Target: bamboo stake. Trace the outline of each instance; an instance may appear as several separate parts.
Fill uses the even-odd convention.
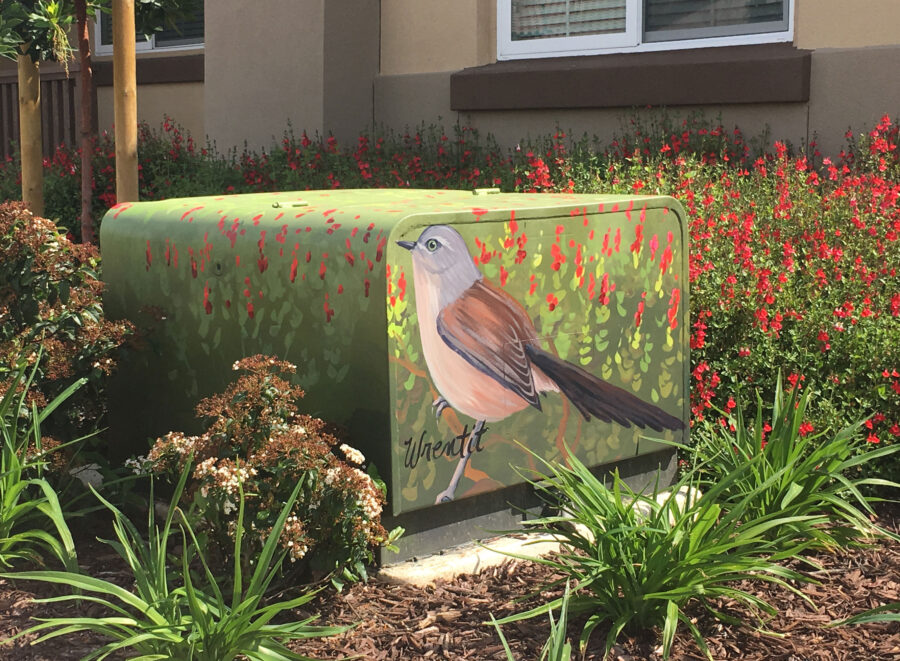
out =
[[[18,95],[22,184],[22,199],[35,215],[44,215],[42,147],[42,132],[40,98],[40,84],[39,65],[23,52],[17,57],[18,71]]]
[[[114,0],[112,8],[114,63],[114,106],[116,161],[116,195],[118,203],[138,200],[137,122],[135,32],[134,0]]]

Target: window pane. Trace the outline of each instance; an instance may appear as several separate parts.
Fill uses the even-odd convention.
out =
[[[157,46],[169,46],[191,44],[201,44],[204,40],[204,12],[202,8],[197,11],[194,20],[180,22],[176,23],[178,30],[167,29],[157,33],[155,38]]]
[[[624,32],[626,27],[626,0],[560,0],[553,2],[538,0],[512,0],[512,41],[534,39],[616,33]]]
[[[176,22],[177,29],[165,29],[155,35],[156,46],[171,46],[191,44],[202,44],[204,40],[204,18],[202,7],[198,12],[195,20]],[[99,22],[100,30],[100,44],[105,45],[112,45],[112,18],[110,13],[101,13]],[[137,33],[136,38],[137,43],[142,43],[146,41],[145,36]]]
[[[786,0],[645,0],[644,27],[648,40],[721,36],[787,30]]]
[[[104,13],[99,13],[100,18],[99,22],[100,32],[100,41],[101,45],[108,46],[113,44],[113,36],[112,17],[110,13]],[[136,34],[136,43],[141,43],[146,41],[144,35]]]

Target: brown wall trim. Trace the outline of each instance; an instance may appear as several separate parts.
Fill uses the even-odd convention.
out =
[[[797,49],[788,44],[761,45],[681,50],[658,52],[507,61],[461,70],[451,75],[451,108],[456,111],[625,107],[648,105],[678,105],[804,102],[809,101],[811,51]]]
[[[137,84],[142,85],[147,84],[204,82],[204,54],[198,54],[187,55],[137,59]],[[111,86],[113,82],[113,64],[110,60],[93,63],[94,82],[96,86]]]

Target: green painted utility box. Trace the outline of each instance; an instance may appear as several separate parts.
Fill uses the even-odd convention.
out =
[[[663,446],[650,438],[686,441],[688,416],[687,231],[682,207],[669,197],[504,193],[426,190],[337,190],[194,198],[117,205],[104,217],[101,233],[106,311],[113,318],[129,318],[147,330],[143,349],[125,357],[113,390],[112,437],[130,452],[146,450],[148,440],[174,429],[194,429],[193,408],[199,399],[225,388],[235,359],[257,353],[272,354],[298,365],[296,380],[307,392],[303,410],[345,426],[350,442],[374,460],[390,486],[390,511],[400,516],[444,502],[497,491],[522,481],[514,468],[536,466],[526,449],[546,458],[558,458],[566,446],[591,466],[658,452]]]

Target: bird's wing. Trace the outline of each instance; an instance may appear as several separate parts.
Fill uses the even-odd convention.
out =
[[[540,410],[541,404],[535,387],[531,364],[525,353],[525,345],[534,339],[536,335],[533,325],[521,305],[507,293],[480,279],[451,304],[446,305],[437,317],[437,331],[444,342],[474,367],[506,387]]]

